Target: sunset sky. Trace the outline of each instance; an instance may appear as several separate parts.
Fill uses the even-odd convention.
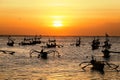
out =
[[[103,35],[106,33],[107,33],[113,36],[120,36],[120,0],[0,0],[0,35],[8,34],[9,35],[60,35],[64,36],[69,35],[79,35],[86,36]]]

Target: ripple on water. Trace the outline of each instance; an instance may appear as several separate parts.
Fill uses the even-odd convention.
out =
[[[91,52],[91,47],[90,45],[93,38],[85,38],[85,36],[82,40],[82,44],[80,47],[70,46],[71,42],[72,44],[75,38],[74,37],[68,38],[62,38],[57,41],[59,41],[64,45],[66,45],[62,48],[56,48],[56,50],[58,50],[61,55],[61,58],[57,58],[57,57],[54,58],[52,54],[49,54],[49,59],[47,60],[37,59],[37,55],[35,53],[31,59],[29,56],[29,52],[31,49],[40,50],[41,50],[40,45],[32,46],[17,46],[19,45],[9,48],[11,47],[8,47],[4,44],[0,44],[4,46],[0,46],[2,50],[3,49],[8,50],[12,50],[16,52],[13,56],[5,54],[0,53],[0,80],[111,80],[120,80],[120,74],[112,70],[108,70],[108,68],[105,68],[105,73],[106,74],[102,75],[98,72],[91,72],[89,67],[86,68],[86,72],[85,72],[80,68],[79,63],[83,62],[84,61],[89,61],[91,58],[91,54],[95,56],[97,60],[103,60],[101,52],[102,49],[97,50],[93,52],[92,50]],[[120,65],[120,55],[118,54],[111,54],[111,57],[109,61],[110,62]],[[113,38],[112,45],[113,43],[113,48],[110,50],[114,50],[119,51],[120,45],[118,42],[120,41],[115,38]],[[102,37],[100,40],[103,39]],[[3,40],[4,39],[0,39],[1,40]],[[1,43],[2,41],[0,41]],[[19,43],[19,40],[18,41]]]

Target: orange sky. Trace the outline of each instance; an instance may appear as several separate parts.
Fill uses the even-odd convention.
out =
[[[88,36],[99,35],[103,35],[106,33],[108,33],[113,36],[120,36],[120,0],[0,0],[0,35],[6,34],[11,35],[56,35],[81,35]],[[57,28],[57,25],[61,25],[59,26]]]

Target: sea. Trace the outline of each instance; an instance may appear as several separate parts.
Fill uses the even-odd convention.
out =
[[[81,37],[81,43],[80,47],[77,47],[73,45],[78,37],[50,37],[52,36],[46,37],[41,37],[42,44],[31,45],[21,46],[17,44],[22,41],[23,41],[24,37],[12,37],[15,43],[13,47],[7,46],[8,37],[2,37],[4,36],[0,37],[0,50],[10,51],[14,51],[15,52],[14,55],[11,55],[7,53],[0,52],[0,80],[120,80],[120,72],[115,71],[117,70],[110,69],[106,64],[104,70],[104,74],[99,73],[101,72],[91,70],[91,66],[86,67],[85,70],[81,69],[81,67],[86,65],[88,64],[83,64],[80,66],[78,65],[81,63],[86,61],[90,62],[91,58],[91,56],[94,56],[95,59],[99,61],[106,61],[109,63],[115,64],[116,65],[120,65],[120,57],[120,53],[110,53],[111,57],[109,59],[105,59],[104,60],[103,55],[101,51],[104,49],[101,47],[98,49],[93,51],[91,48],[92,40],[95,38],[93,37]],[[40,58],[37,58],[38,54],[37,53],[33,53],[31,59],[30,56],[30,51],[33,50],[41,51],[42,48],[48,40],[49,39],[55,39],[57,44],[59,45],[63,45],[63,47],[49,48],[50,49],[46,48],[43,50],[47,51],[51,50],[55,50],[59,52],[61,56],[60,57],[54,56],[53,57],[53,53],[48,54],[48,59],[44,60]],[[109,37],[110,41],[110,42],[112,45],[110,51],[113,51],[120,52],[120,37]],[[100,45],[102,46],[105,40],[105,37],[99,37],[101,43]],[[120,66],[119,66],[118,70],[120,70]]]

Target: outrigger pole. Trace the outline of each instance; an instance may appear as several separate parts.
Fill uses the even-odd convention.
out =
[[[0,50],[0,52],[2,52],[6,54],[11,54],[12,55],[16,52],[12,51],[2,50]]]

